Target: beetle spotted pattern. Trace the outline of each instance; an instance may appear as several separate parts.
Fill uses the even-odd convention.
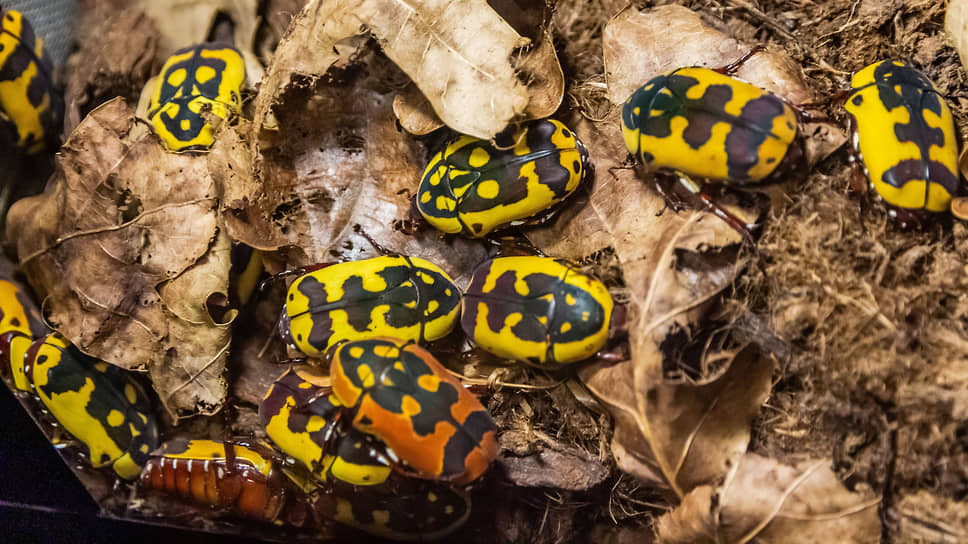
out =
[[[910,66],[896,61],[879,61],[854,74],[845,107],[851,118],[853,144],[856,155],[850,160],[862,162],[873,190],[893,209],[936,212],[948,211],[953,197],[958,191],[957,145],[952,114],[938,90],[924,74]]]
[[[377,437],[385,443],[395,455],[423,477],[451,480],[457,483],[468,483],[482,474],[498,453],[495,423],[481,403],[426,350],[410,342],[393,338],[374,338],[341,344],[333,354],[331,364],[333,392],[353,414],[353,424],[357,429]]]
[[[91,465],[95,467],[110,465],[119,476],[129,480],[137,478],[150,453],[157,446],[158,438],[157,425],[144,392],[122,369],[87,356],[56,332],[35,341],[20,359],[12,352],[10,362],[15,374],[22,373],[32,392],[37,395],[55,419],[72,435],[86,447]]]
[[[43,150],[55,131],[58,120],[61,101],[54,92],[52,78],[52,67],[41,40],[34,32],[28,21],[17,11],[0,9],[0,107],[3,115],[13,126],[17,135],[17,147],[28,153],[36,153]]]
[[[404,256],[383,256],[359,261],[339,263],[302,275],[290,285],[279,325],[280,333],[288,344],[310,357],[319,357],[330,347],[340,341],[387,335],[420,342],[434,341],[448,335],[456,325],[460,301],[460,291],[446,273],[436,265],[420,258]]]
[[[210,43],[192,46],[178,51],[167,60],[163,67],[151,97],[148,116],[155,131],[169,150],[175,152],[207,149],[214,143],[214,131],[202,113],[203,108],[208,108],[212,114],[224,119],[239,113],[241,102],[240,90],[245,80],[245,69],[243,59],[237,50],[228,46]]]
[[[581,273],[564,261],[544,257],[526,256],[496,258],[484,262],[475,269],[464,295],[461,323],[464,332],[481,348],[500,357],[537,364],[578,362],[594,355],[607,344],[614,301],[603,283]]]
[[[651,169],[671,169],[688,175],[740,184],[763,182],[776,171],[797,139],[797,116],[793,109],[776,96],[753,85],[710,69],[699,67],[687,67],[657,76],[635,91],[625,103],[622,112],[622,130],[629,153],[639,158]]]
[[[589,169],[587,150],[573,132],[556,120],[547,119],[530,122],[518,129],[499,134],[493,142],[463,135],[447,145],[431,159],[422,177],[416,198],[417,208],[427,222],[443,233],[458,233],[470,237],[482,237],[501,226],[521,224],[561,202],[576,190]]]

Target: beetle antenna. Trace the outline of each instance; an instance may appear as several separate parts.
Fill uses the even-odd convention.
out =
[[[367,233],[360,224],[353,224],[353,231],[366,239],[380,254],[385,255],[394,255],[398,253],[388,250],[380,244]]]

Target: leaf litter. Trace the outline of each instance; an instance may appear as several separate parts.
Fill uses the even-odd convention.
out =
[[[512,121],[553,111],[584,139],[596,166],[594,182],[549,223],[526,234],[546,253],[579,261],[601,274],[629,309],[629,361],[591,364],[558,374],[486,364],[464,366],[464,374],[540,384],[536,389],[499,388],[489,403],[504,432],[503,471],[477,490],[475,499],[502,505],[491,519],[477,507],[467,535],[480,541],[499,535],[540,542],[572,541],[584,534],[680,541],[789,541],[836,533],[844,541],[954,539],[965,532],[963,460],[964,382],[966,358],[966,230],[963,225],[906,232],[887,223],[877,202],[858,210],[862,197],[849,194],[842,133],[826,122],[807,127],[810,176],[788,183],[768,213],[757,252],[746,252],[734,231],[704,212],[666,210],[650,185],[627,167],[616,111],[624,96],[654,74],[686,64],[725,65],[759,42],[769,45],[737,74],[798,104],[843,87],[850,72],[883,57],[914,58],[950,99],[960,127],[966,120],[965,74],[940,35],[944,6],[921,2],[895,3],[896,16],[885,20],[875,4],[717,1],[622,3],[563,0],[523,24],[499,2],[466,1],[417,6],[370,0],[352,11],[339,2],[275,2],[294,18],[267,17],[272,42],[280,41],[252,106],[253,120],[222,131],[219,144],[204,161],[185,156],[170,162],[204,180],[206,204],[181,199],[201,227],[164,237],[191,248],[177,253],[149,233],[179,227],[144,217],[172,213],[126,183],[133,173],[153,179],[151,169],[127,164],[130,156],[155,166],[168,163],[150,149],[150,137],[126,142],[131,116],[113,102],[87,119],[71,137],[49,191],[24,206],[11,221],[25,269],[44,298],[49,320],[83,348],[122,366],[149,370],[156,389],[175,416],[217,408],[228,376],[242,412],[256,402],[283,351],[271,339],[271,315],[240,341],[227,374],[221,372],[233,313],[209,312],[226,290],[228,237],[270,251],[270,269],[375,254],[359,229],[392,249],[432,258],[460,278],[487,253],[482,246],[423,233],[410,238],[393,227],[407,218],[408,200],[441,124],[487,138]],[[124,261],[124,294],[61,280],[79,269],[112,272]],[[105,62],[146,73],[147,53]],[[430,30],[426,15],[444,6],[444,31]],[[260,298],[258,308],[278,306],[281,286]],[[138,317],[139,328],[119,326],[118,309]],[[499,491],[503,479],[522,486],[511,501]],[[487,43],[479,58],[454,44]],[[80,188],[97,189],[98,206],[86,205]],[[745,214],[759,214],[742,199],[729,205]],[[455,23],[454,7],[466,7],[473,16]],[[454,58],[455,51],[471,62],[427,62],[428,58]],[[547,458],[568,467],[557,481]],[[271,46],[257,43],[244,48],[264,54]],[[205,346],[185,350],[187,337]],[[74,88],[98,97],[87,83]],[[145,247],[152,257],[136,262]]]

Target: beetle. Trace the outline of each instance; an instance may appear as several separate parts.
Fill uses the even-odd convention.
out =
[[[426,350],[409,341],[396,338],[380,337],[349,342],[338,345],[332,353],[330,368],[333,393],[352,412],[354,427],[383,441],[391,451],[420,477],[452,481],[458,484],[467,484],[482,474],[498,453],[495,423],[481,403]]]
[[[556,119],[545,119],[528,122],[516,129],[510,128],[490,141],[463,135],[448,143],[431,158],[422,176],[414,202],[418,212],[430,225],[444,233],[455,233],[474,238],[482,237],[499,228],[543,221],[552,215],[557,205],[573,194],[590,170],[587,149],[572,131]]]
[[[702,184],[711,181],[735,187],[751,188],[775,181],[803,160],[802,140],[799,136],[799,120],[812,118],[809,114],[789,104],[782,98],[731,75],[761,48],[755,48],[737,61],[723,68],[683,67],[654,77],[632,93],[621,109],[622,131],[628,152],[641,161],[647,169],[663,174],[673,171],[689,191],[698,195],[707,209],[723,219],[751,240],[745,224],[720,206],[703,190]],[[666,176],[656,176],[658,191],[670,202],[670,193],[661,186]]]
[[[341,417],[342,404],[323,383],[326,379],[309,369],[292,367],[273,383],[260,405],[260,417],[269,437],[285,453],[310,469],[321,488],[311,499],[314,511],[323,519],[330,519],[381,536],[398,540],[428,540],[446,535],[461,526],[469,514],[470,500],[466,493],[442,483],[407,478],[393,472],[390,465],[392,455],[378,439],[348,425],[349,420]]]
[[[953,117],[945,101],[935,86],[922,72],[907,64],[892,60],[884,60],[872,64],[855,73],[844,106],[848,114],[853,150],[850,159],[856,174],[862,169],[876,195],[889,206],[889,213],[903,222],[915,221],[926,212],[948,212],[959,185],[957,141]],[[864,186],[863,182],[855,179],[855,185]]]
[[[31,25],[20,12],[0,8],[0,86],[0,111],[15,130],[18,148],[29,154],[42,152],[54,137],[59,120],[62,100],[53,87],[51,62],[44,48],[42,39],[36,35]]]
[[[23,371],[23,364],[12,365],[8,362],[15,360],[20,361],[33,342],[33,338],[46,335],[49,331],[43,323],[38,309],[14,282],[0,278],[0,362],[0,366],[5,374],[9,368],[15,389],[31,392],[29,381]]]
[[[10,356],[9,363],[15,376],[20,375],[22,380],[18,387],[26,386],[29,391],[36,395],[57,422],[86,447],[89,463],[95,467],[111,466],[120,477],[129,480],[137,478],[151,451],[157,447],[158,437],[157,424],[149,401],[141,387],[122,369],[85,355],[58,333],[54,332],[34,342],[19,356],[24,347],[23,342],[13,343],[8,341],[4,352]]]
[[[595,355],[607,344],[611,329],[620,325],[613,318],[613,301],[606,286],[600,281],[582,273],[566,261],[543,256],[512,256],[489,259],[477,266],[464,293],[462,307],[461,326],[467,336],[482,349],[500,357],[535,364],[562,364],[580,361]]]
[[[207,440],[174,439],[166,442],[148,458],[140,477],[141,485],[149,489],[161,490],[201,504],[232,511],[244,516],[269,522],[277,520],[287,501],[287,480],[273,460],[274,453],[269,445],[264,443],[245,444]]]
[[[309,357],[318,357],[337,342],[384,335],[390,335],[419,342],[430,342],[446,336],[456,325],[460,302],[460,291],[451,278],[437,265],[417,257],[387,255],[353,262],[346,262],[303,269],[303,274],[290,285],[279,323],[279,331],[286,343]]]
[[[387,481],[379,485],[355,486],[336,479],[314,496],[313,509],[320,518],[333,520],[381,537],[402,541],[430,541],[445,537],[461,527],[466,522],[471,510],[471,501],[468,493],[443,482],[402,477],[399,473],[391,473]]]
[[[207,150],[214,142],[214,131],[203,114],[203,108],[223,119],[239,114],[241,107],[241,88],[245,81],[245,64],[239,51],[227,44],[203,43],[184,48],[174,53],[164,64],[151,95],[148,117],[156,133],[169,151],[175,152]]]
[[[260,418],[268,436],[283,452],[300,462],[322,481],[337,479],[356,485],[373,485],[385,482],[391,470],[389,465],[369,452],[382,447],[361,434],[341,429],[339,419],[342,403],[330,392],[330,387],[317,385],[320,377],[308,369],[298,370],[290,368],[271,385],[260,406]]]

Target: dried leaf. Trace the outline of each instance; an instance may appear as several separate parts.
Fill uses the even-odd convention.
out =
[[[517,115],[524,111],[528,101],[526,89],[516,78],[510,59],[513,50],[526,44],[528,40],[520,36],[482,0],[428,0],[411,4],[390,0],[367,0],[359,2],[325,2],[315,0],[306,5],[278,46],[275,59],[256,104],[256,128],[261,132],[263,125],[271,129],[271,106],[290,84],[293,75],[322,76],[338,57],[332,48],[340,41],[367,31],[378,39],[385,54],[407,73],[428,99],[441,119],[457,131],[488,139],[504,128]]]
[[[945,16],[945,30],[948,39],[951,44],[957,51],[963,67],[968,72],[968,0],[949,0]]]
[[[393,102],[393,111],[404,130],[414,135],[425,135],[445,126],[433,110],[432,106],[423,94],[415,86],[409,85],[402,94],[395,95]]]
[[[149,17],[137,10],[125,10],[105,18],[87,17],[88,24],[77,25],[79,30],[88,30],[79,40],[80,50],[70,58],[70,65],[77,68],[67,72],[71,75],[65,90],[66,118],[65,130],[69,134],[93,108],[117,96],[133,102],[140,94],[146,83],[160,68],[161,64],[158,53],[158,31]]]
[[[749,51],[749,47],[706,25],[696,13],[682,6],[666,5],[640,11],[633,6],[627,7],[610,20],[603,31],[603,46],[609,97],[614,104],[622,104],[636,89],[656,75],[685,66],[704,66],[716,68],[732,63]],[[773,50],[756,54],[740,67],[735,76],[776,94],[796,104],[814,101],[814,96],[803,80],[802,70],[786,55]],[[808,163],[812,165],[826,157],[846,141],[846,135],[834,125],[827,123],[810,123],[801,128],[805,138],[805,153]]]
[[[281,95],[274,111],[280,127],[297,137],[264,142],[253,151],[259,179],[226,183],[225,220],[232,237],[259,249],[284,250],[283,260],[294,266],[376,255],[376,251],[357,230],[357,226],[392,251],[424,257],[444,267],[457,279],[469,273],[471,267],[485,258],[482,246],[463,240],[445,242],[427,228],[414,237],[401,232],[394,226],[409,217],[409,191],[414,191],[423,169],[420,158],[427,155],[421,145],[397,128],[392,108],[392,91],[387,89],[382,78],[395,70],[388,61],[372,55],[370,74],[343,84],[304,81]]]
[[[524,113],[528,119],[542,119],[550,116],[558,110],[564,95],[565,82],[563,73],[558,60],[550,30],[546,30],[533,48],[525,54],[515,63],[515,67],[527,81],[528,103]]]
[[[223,400],[225,387],[221,377],[227,346],[227,323],[214,323],[206,307],[212,296],[226,296],[229,268],[224,236],[219,235],[217,208],[219,188],[205,155],[167,154],[153,134],[133,141],[129,137],[136,118],[123,99],[115,99],[94,110],[68,139],[59,157],[58,170],[44,194],[19,201],[11,210],[7,221],[24,271],[42,297],[51,324],[85,352],[127,369],[148,369],[167,409],[176,417],[199,410],[211,413]],[[214,150],[218,156],[232,152]]]
[[[819,542],[872,543],[881,541],[881,530],[878,509],[879,500],[864,494],[849,492],[829,468],[831,461],[805,462],[793,467],[753,454],[747,454],[722,485],[715,489],[711,486],[701,486],[685,497],[678,508],[658,520],[657,527],[660,541],[665,543],[780,542],[793,544]]]

